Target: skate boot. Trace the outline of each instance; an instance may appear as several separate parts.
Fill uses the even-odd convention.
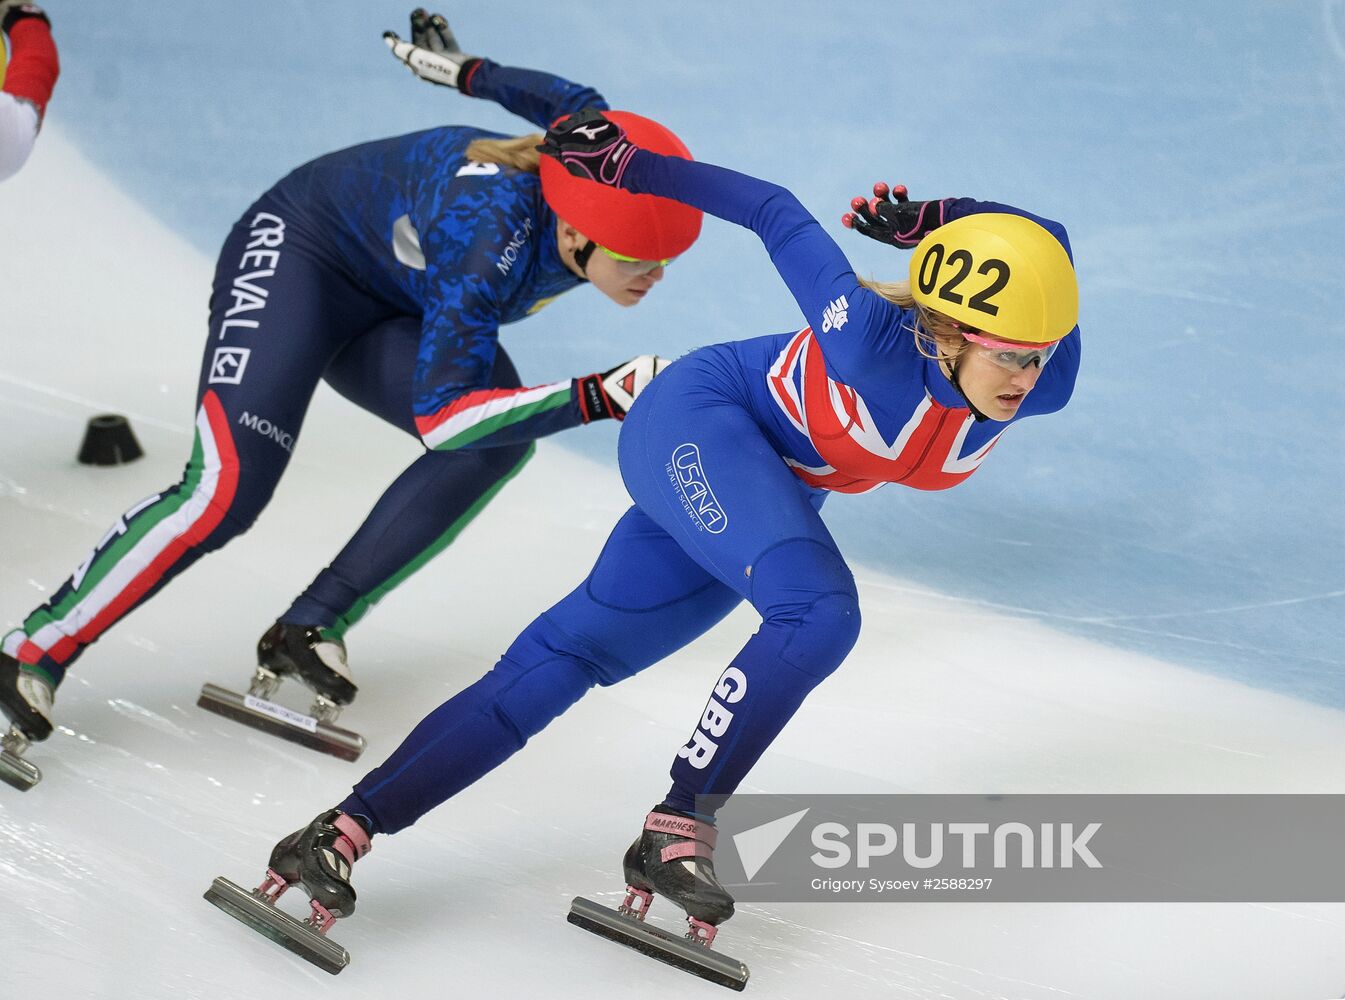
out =
[[[711,949],[718,925],[734,915],[734,901],[715,874],[712,857],[716,833],[714,827],[690,815],[659,804],[647,815],[641,836],[628,849],[622,861],[628,892],[622,905],[614,910],[582,897],[574,898],[567,921],[700,977],[735,990],[744,990],[750,972],[743,963]],[[665,932],[645,919],[655,894],[665,895],[687,912],[688,930],[683,938]]]
[[[268,876],[281,878],[286,886],[301,882],[314,902],[315,912],[319,907],[333,918],[349,916],[355,909],[356,894],[349,881],[352,864],[370,850],[370,837],[357,820],[336,810],[331,810],[318,817],[306,827],[291,834],[276,845],[270,857]]]
[[[348,666],[343,642],[323,638],[317,627],[276,623],[258,640],[258,663],[246,695],[208,683],[203,687],[197,702],[198,706],[298,744],[351,761],[357,760],[366,745],[363,736],[335,725],[343,707],[353,701],[357,691]],[[282,681],[291,676],[314,692],[312,705],[307,714],[295,711],[273,700]]]
[[[634,915],[642,915],[656,893],[669,898],[688,913],[689,937],[709,946],[715,935],[715,927],[734,915],[734,900],[715,875],[712,856],[716,833],[714,826],[660,804],[648,814],[642,834],[625,853],[623,866],[629,892],[625,906]]]
[[[0,653],[0,709],[13,725],[31,742],[39,742],[48,738],[52,732],[51,711],[54,698],[54,690],[45,678],[38,673],[22,669],[20,662],[11,656]]]
[[[350,882],[351,865],[370,850],[370,837],[356,819],[333,809],[317,817],[312,823],[282,839],[273,849],[264,882],[251,893],[224,877],[217,877],[203,898],[239,920],[331,974],[338,974],[350,961],[346,950],[326,937],[334,921],[354,913],[356,894]],[[275,904],[290,887],[301,884],[310,898],[310,916],[302,922],[280,910]]]
[[[277,622],[259,639],[257,651],[259,665],[282,678],[291,677],[296,678],[320,696],[340,707],[353,702],[357,692],[347,661],[344,644],[339,640],[324,639],[318,628]]]
[[[52,731],[51,713],[54,691],[45,678],[36,672],[24,670],[18,660],[0,652],[0,711],[10,723],[8,731],[0,735],[0,779],[19,790],[28,790],[41,780],[40,769],[22,757],[30,743],[46,740]]]

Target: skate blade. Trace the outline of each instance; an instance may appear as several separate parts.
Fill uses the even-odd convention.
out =
[[[646,955],[720,985],[738,991],[744,990],[750,974],[745,964],[685,938],[680,937],[581,897],[575,897],[567,918],[568,922],[596,934],[632,948]]]
[[[23,758],[7,751],[0,751],[0,780],[21,791],[27,791],[41,781],[42,776],[40,771],[35,765]]]
[[[241,694],[208,683],[203,686],[196,705],[217,714],[294,743],[352,762],[359,758],[366,746],[364,738],[356,733],[254,696]]]
[[[217,877],[204,895],[204,899],[236,919],[314,965],[333,975],[339,974],[349,963],[350,957],[346,949],[251,892],[222,877]]]

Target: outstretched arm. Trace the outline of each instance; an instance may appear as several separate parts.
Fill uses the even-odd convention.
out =
[[[634,192],[666,197],[753,230],[759,237],[815,334],[835,378],[858,389],[870,380],[891,379],[907,366],[907,353],[890,349],[911,335],[902,331],[903,311],[861,285],[844,253],[791,192],[781,186],[728,169],[677,157],[663,156],[632,146],[616,126],[599,115],[584,114],[568,119],[549,132],[543,151],[560,159],[572,173]],[[604,143],[604,129],[612,129],[611,143]]]
[[[549,130],[541,151],[559,160],[571,173],[607,185],[681,201],[756,232],[808,320],[833,377],[861,391],[913,373],[918,354],[911,349],[911,314],[861,285],[842,251],[791,193],[780,186],[713,165],[655,154],[632,145],[620,127],[594,111],[567,118]],[[851,215],[846,223],[872,237],[899,246],[912,246],[945,221],[980,212],[1004,212],[1026,216],[1044,226],[1069,250],[1063,226],[1008,206],[969,199],[946,199],[935,202],[910,202],[900,187],[895,201],[865,209],[861,198],[852,203],[865,225],[861,227]],[[882,183],[874,188],[885,203],[891,191]]]
[[[434,84],[455,88],[465,95],[491,100],[543,130],[563,116],[587,108],[607,109],[607,103],[599,91],[541,71],[502,66],[492,61],[463,52],[446,20],[439,14],[429,14],[419,7],[411,15],[411,42],[404,41],[391,31],[384,33],[384,38],[393,55],[421,79]]]

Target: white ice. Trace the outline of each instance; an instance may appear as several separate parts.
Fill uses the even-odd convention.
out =
[[[711,998],[722,991],[566,925],[563,915],[573,894],[616,899],[620,855],[652,802],[718,671],[755,626],[741,611],[699,643],[623,686],[594,692],[503,767],[407,832],[380,840],[356,871],[360,911],[333,931],[354,961],[335,981],[212,909],[200,896],[215,875],[254,882],[273,842],[343,796],[350,783],[385,756],[424,713],[483,672],[520,628],[581,578],[627,499],[613,470],[550,444],[444,556],[386,600],[349,638],[362,695],[342,720],[370,738],[364,761],[351,766],[252,732],[193,707],[202,681],[242,684],[256,636],[346,537],[417,445],[322,389],[287,477],[254,531],[199,565],[108,635],[72,673],[56,704],[61,731],[31,752],[46,780],[27,795],[0,787],[0,995],[152,999],[473,996],[620,997],[651,989]],[[865,568],[857,565],[867,629],[847,664],[813,696],[751,778],[749,790],[977,792],[1345,792],[1339,752],[1343,713],[1086,641]],[[0,606],[11,621],[45,598],[124,508],[175,481],[185,460],[211,262],[121,194],[52,126],[25,171],[2,191],[6,235],[0,246]],[[1345,905],[810,904],[746,906],[722,932],[722,948],[752,966],[749,995],[774,998],[869,997],[975,1000],[1327,998],[1345,991]],[[128,412],[148,456],[115,470],[78,467],[73,456],[86,418],[104,410]]]

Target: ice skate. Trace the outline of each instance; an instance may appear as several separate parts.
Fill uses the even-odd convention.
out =
[[[258,642],[258,663],[248,692],[244,695],[207,682],[198,699],[198,706],[298,744],[354,762],[365,749],[364,737],[334,724],[341,711],[358,693],[346,661],[344,645],[338,640],[325,639],[316,627],[275,623]],[[295,678],[314,692],[314,699],[307,715],[275,702],[274,695],[284,678]]]
[[[734,914],[733,899],[719,881],[713,869],[714,827],[689,815],[660,805],[647,815],[642,835],[628,849],[622,862],[628,890],[624,903],[615,910],[576,896],[567,919],[571,923],[628,946],[644,954],[726,987],[741,991],[747,983],[749,971],[743,963],[711,950],[718,925]],[[665,896],[687,911],[688,931],[680,938],[645,922],[655,894]]]
[[[217,876],[203,898],[255,930],[335,976],[349,963],[349,952],[325,936],[336,920],[354,913],[356,894],[350,883],[351,865],[370,850],[370,839],[358,820],[332,809],[316,818],[312,823],[282,839],[273,849],[264,881],[251,892],[225,878]],[[302,921],[282,911],[275,903],[293,885],[301,885],[310,898],[311,914]]]
[[[51,712],[54,693],[49,683],[40,674],[23,670],[18,660],[0,652],[0,711],[9,722],[8,731],[0,736],[0,780],[25,792],[41,780],[41,771],[23,756],[30,744],[48,739],[52,731]]]
[[[335,706],[345,706],[353,701],[358,691],[347,663],[345,645],[338,639],[325,639],[317,627],[288,625],[277,622],[260,639],[258,645],[258,663],[281,678],[294,677]]]

